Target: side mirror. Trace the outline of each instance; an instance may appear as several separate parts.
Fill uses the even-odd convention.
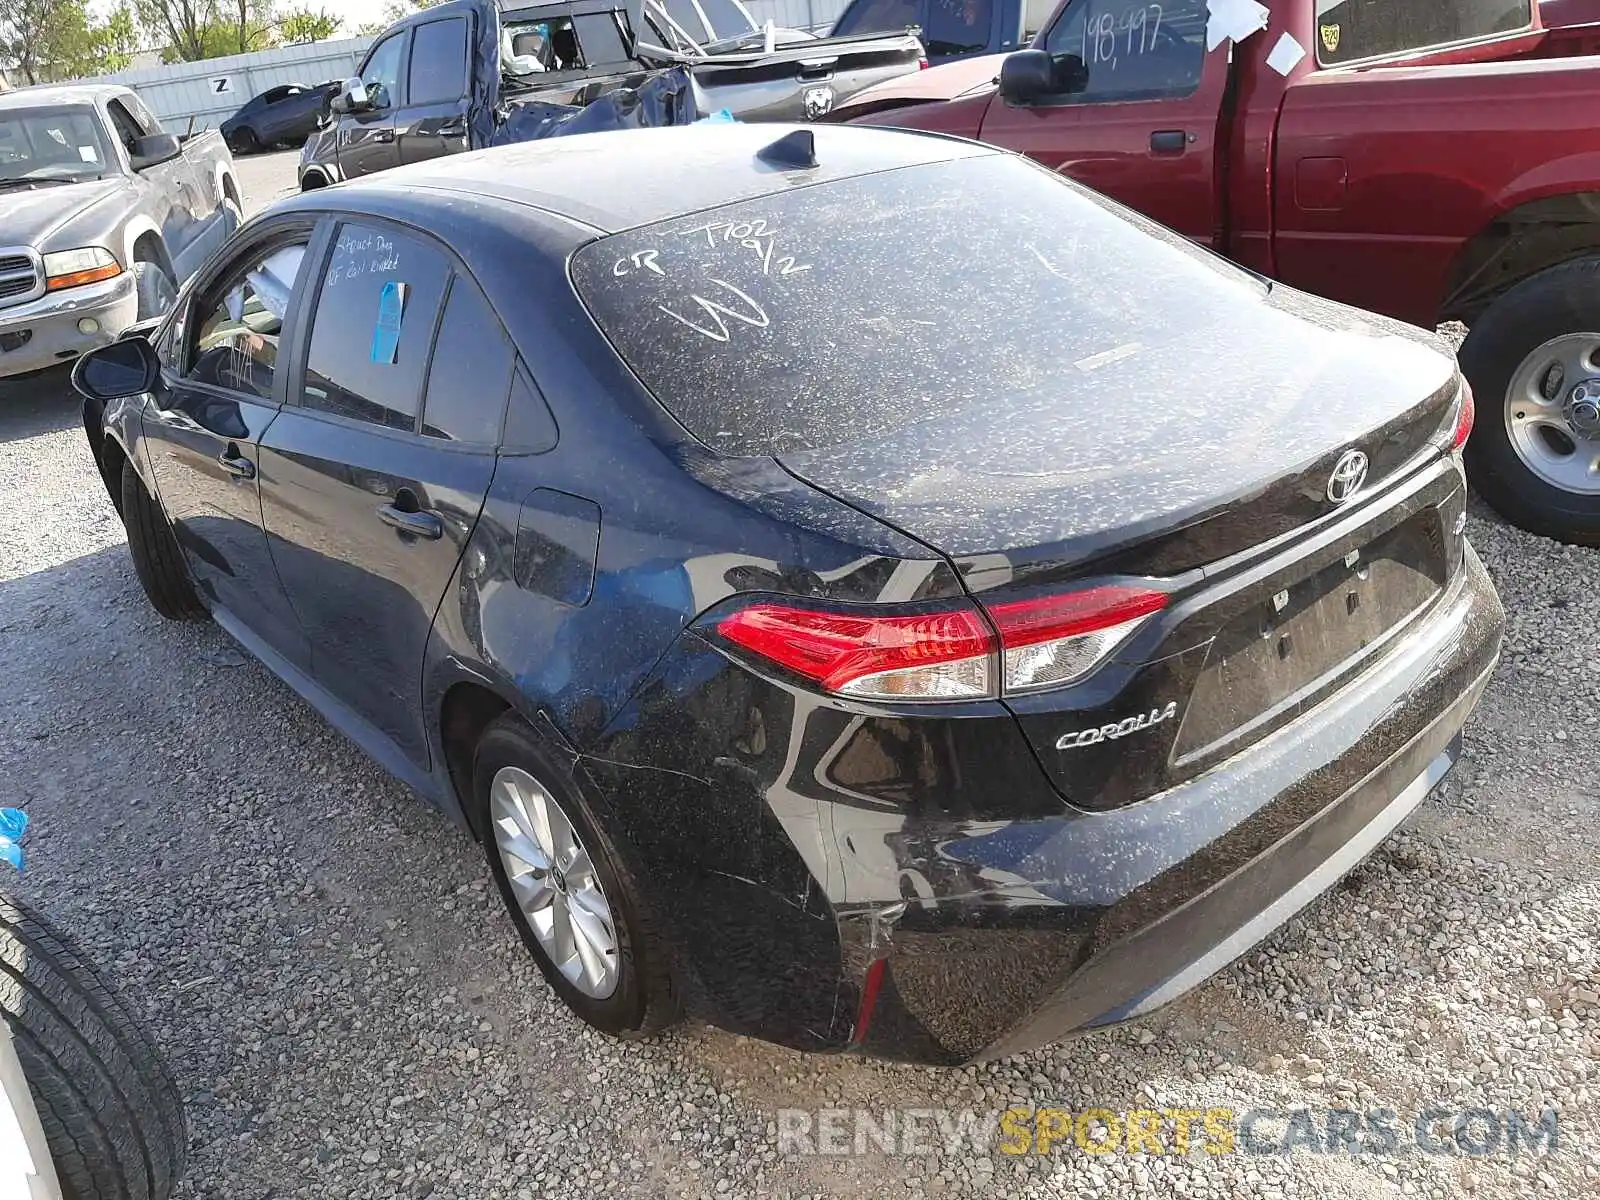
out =
[[[1012,53],[1002,62],[999,83],[1000,94],[1008,104],[1026,106],[1052,96],[1079,94],[1087,89],[1088,79],[1087,69],[1080,56],[1069,54],[1054,56],[1044,50],[1028,49]]]
[[[159,375],[160,365],[155,349],[146,336],[132,336],[112,343],[81,356],[73,367],[71,381],[76,390],[87,398],[108,401],[153,390]]]
[[[330,101],[330,108],[332,112],[340,114],[366,112],[375,107],[374,98],[360,78],[352,78],[345,81],[340,90]]]
[[[130,165],[135,172],[175,159],[181,152],[180,142],[177,136],[165,133],[142,136],[136,140],[130,150]]]

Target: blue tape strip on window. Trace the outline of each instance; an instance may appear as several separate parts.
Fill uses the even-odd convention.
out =
[[[396,360],[408,285],[397,281],[385,282],[380,295],[377,318],[371,348],[371,361],[380,364],[394,364]]]

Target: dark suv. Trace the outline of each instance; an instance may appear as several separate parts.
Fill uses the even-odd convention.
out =
[[[1504,615],[1463,533],[1466,493],[1459,457],[1473,407],[1452,360],[1419,331],[1267,284],[1022,158],[952,139],[857,128],[728,125],[567,138],[453,158],[286,200],[252,221],[186,290],[163,328],[82,360],[86,426],[149,597],[169,617],[210,615],[376,759],[480,838],[513,918],[556,990],[586,1020],[615,1034],[649,1031],[685,1008],[728,1028],[793,1045],[947,1062],[1007,1052],[1147,1012],[1230,961],[1332,884],[1419,804],[1458,754],[1459,733],[1495,665]]]

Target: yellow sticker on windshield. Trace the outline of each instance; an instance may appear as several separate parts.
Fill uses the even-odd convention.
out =
[[[1340,43],[1342,30],[1340,24],[1322,24],[1320,28],[1320,35],[1323,46],[1330,53],[1337,52]]]

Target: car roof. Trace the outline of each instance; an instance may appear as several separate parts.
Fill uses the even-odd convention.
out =
[[[382,192],[385,210],[412,208],[421,216],[430,206],[427,194],[443,192],[528,206],[576,221],[600,233],[611,233],[796,188],[901,168],[1004,153],[990,146],[939,135],[866,126],[709,123],[694,126],[615,131],[558,137],[435,159],[394,169],[330,190],[317,189],[283,206],[362,211],[364,195],[376,201]],[[813,139],[816,166],[786,164],[757,156],[782,138],[808,135]]]
[[[99,84],[77,84],[73,85],[49,85],[31,86],[0,94],[0,112],[34,108],[50,105],[84,105],[129,94],[130,89],[119,85]]]

